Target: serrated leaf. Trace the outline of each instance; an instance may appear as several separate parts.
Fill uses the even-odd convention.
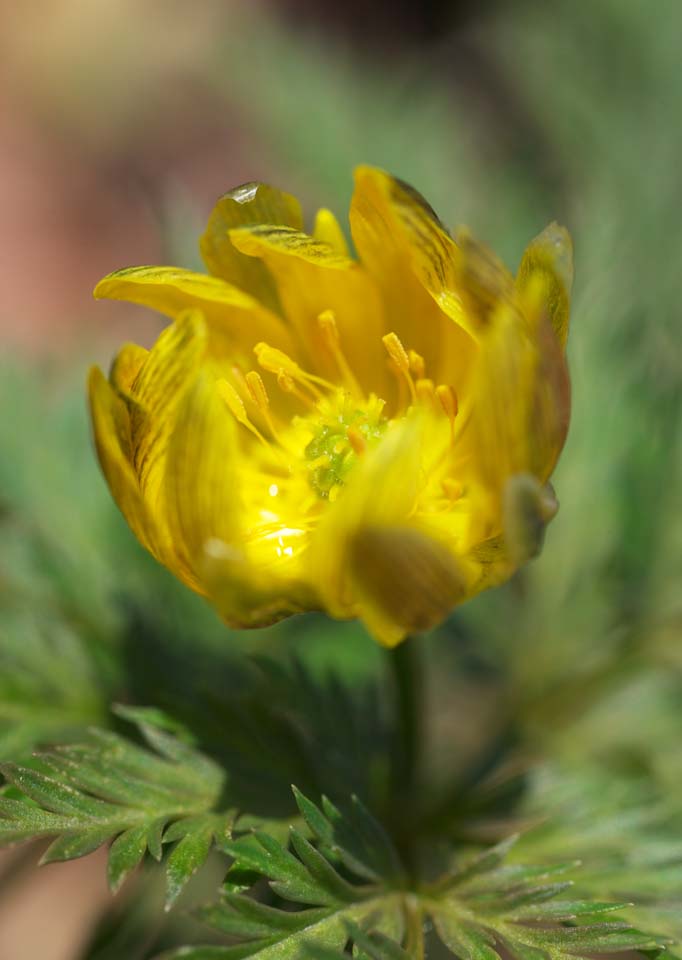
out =
[[[117,892],[127,877],[139,864],[143,858],[148,845],[149,826],[143,825],[132,827],[122,833],[113,841],[109,853],[107,873],[109,886],[113,894]]]
[[[350,809],[341,813],[328,798],[322,797],[322,810],[294,787],[294,795],[301,814],[314,837],[325,847],[336,855],[347,868],[357,875],[374,882],[382,879],[386,882],[393,882],[399,885],[405,874],[394,847],[383,828],[356,797],[352,798]]]
[[[167,887],[166,898],[166,910],[171,907],[187,883],[191,878],[206,861],[212,845],[214,824],[210,818],[204,823],[195,823],[179,841],[169,856],[166,868]]]
[[[233,819],[229,814],[215,815],[213,809],[220,796],[224,774],[214,763],[164,731],[154,734],[146,716],[146,738],[157,746],[156,750],[140,747],[109,731],[92,730],[90,740],[36,756],[36,768],[6,764],[2,770],[21,798],[0,795],[0,845],[36,836],[55,836],[42,861],[71,859],[84,855],[111,840],[108,873],[111,889],[115,891],[148,851],[157,859],[161,859],[163,842],[179,841],[168,858],[167,873],[169,906],[207,857],[215,832],[224,840]]]
[[[401,928],[401,921],[395,919],[397,896],[391,889],[351,881],[340,875],[321,849],[317,848],[297,830],[292,828],[289,835],[292,849],[288,849],[262,830],[225,843],[221,847],[234,858],[235,864],[228,876],[250,873],[267,881],[274,892],[289,902],[289,909],[282,909],[258,903],[249,897],[226,888],[219,902],[202,909],[198,915],[214,929],[240,942],[215,955],[233,960],[255,956],[261,960],[292,960],[307,956],[306,949],[340,952],[351,936],[350,928],[362,929],[366,924],[374,929],[383,923],[388,929]],[[315,813],[306,798],[299,795],[300,805],[313,820]],[[319,821],[318,826],[329,840],[328,826]],[[176,952],[169,957],[194,956]],[[306,905],[301,909],[290,909],[295,905]]]
[[[41,858],[40,863],[44,864],[75,859],[85,856],[97,849],[109,840],[111,836],[111,827],[98,829],[89,829],[82,832],[75,832],[64,834],[56,839],[48,848]]]
[[[536,905],[528,905],[520,909],[512,910],[508,918],[520,922],[528,922],[540,920],[547,921],[553,920],[558,921],[574,920],[583,917],[593,917],[626,909],[632,905],[627,903],[609,903],[580,900],[554,900],[549,903],[540,903]]]

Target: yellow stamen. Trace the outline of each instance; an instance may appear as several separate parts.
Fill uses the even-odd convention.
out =
[[[270,403],[268,393],[261,377],[257,371],[249,371],[244,378],[249,395],[258,409],[273,436],[277,435],[270,409]]]
[[[258,363],[265,370],[275,374],[286,373],[292,380],[297,381],[305,386],[319,399],[322,394],[314,384],[318,384],[327,389],[334,390],[334,385],[323,379],[304,370],[284,352],[265,343],[261,342],[255,345],[254,350]]]
[[[300,390],[291,376],[282,370],[279,370],[276,375],[279,388],[285,393],[295,396],[307,407],[312,410],[316,409],[314,401]]]
[[[362,391],[341,347],[339,333],[335,315],[332,310],[324,310],[317,319],[325,344],[336,361],[339,370],[350,391],[362,397]]]
[[[446,415],[450,421],[451,433],[451,438],[454,439],[454,425],[458,410],[458,402],[457,395],[453,388],[448,385],[442,384],[436,387],[436,394]]]
[[[269,447],[268,442],[258,429],[252,424],[249,418],[244,404],[241,398],[233,386],[226,379],[222,379],[217,382],[218,392],[239,424],[245,427],[267,447]]]
[[[418,399],[427,407],[432,406],[435,410],[436,398],[435,387],[434,382],[430,379],[426,378],[424,379],[418,379],[415,386]]]
[[[413,403],[416,401],[416,393],[414,384],[410,372],[410,366],[409,357],[401,341],[394,331],[382,337],[382,341],[390,357],[398,371],[407,383]]]
[[[422,356],[411,348],[408,352],[409,364],[411,370],[415,377],[422,379],[425,375],[425,362]]]

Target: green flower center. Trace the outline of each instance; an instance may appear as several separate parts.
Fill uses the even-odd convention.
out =
[[[381,405],[371,405],[371,410],[351,409],[322,419],[313,437],[304,450],[308,468],[310,485],[320,498],[333,500],[345,482],[350,472],[366,448],[377,443],[384,434],[388,421],[381,414]]]

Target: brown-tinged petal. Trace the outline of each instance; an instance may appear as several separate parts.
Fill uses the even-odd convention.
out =
[[[570,297],[573,280],[573,259],[572,242],[568,231],[554,221],[534,239],[525,250],[516,279],[516,285],[523,302],[527,301],[528,310],[535,311],[539,305],[545,310],[561,346],[565,347],[569,329]]]
[[[542,547],[546,526],[559,509],[552,487],[542,485],[535,477],[529,474],[518,474],[507,479],[503,495],[503,516],[504,538],[510,558],[515,566],[519,566],[538,555]]]
[[[285,325],[280,318],[248,294],[219,278],[175,267],[143,266],[119,270],[102,279],[94,290],[95,297],[122,300],[150,307],[174,319],[189,308],[200,309],[208,324],[212,346],[219,355],[242,353],[249,356],[255,343],[264,340],[286,351],[293,350],[292,342]]]
[[[232,243],[229,233],[232,228],[261,224],[283,225],[298,230],[304,229],[300,205],[296,198],[268,185],[251,182],[236,188],[219,199],[210,216],[206,230],[200,241],[201,253],[210,273],[225,280],[250,293],[273,310],[278,310],[278,299],[274,285],[265,265],[244,255]]]
[[[109,381],[120,394],[129,399],[132,385],[149,354],[148,350],[134,343],[126,343],[121,347],[112,364],[110,371]]]
[[[417,529],[409,527],[369,526],[359,528],[351,538],[348,555],[350,573],[363,618],[378,641],[387,646],[394,646],[408,634],[426,631],[441,622],[453,607],[467,597],[469,577],[462,563],[441,543]]]
[[[90,372],[88,384],[90,411],[95,445],[100,465],[114,499],[129,525],[143,546],[160,559],[161,538],[155,522],[143,499],[131,460],[132,456],[131,433],[128,409],[123,399],[117,394],[98,367],[93,367]]]
[[[132,460],[145,500],[151,510],[164,514],[163,489],[163,476],[168,441],[174,427],[176,412],[186,390],[193,382],[205,357],[207,337],[206,325],[201,312],[194,310],[181,314],[177,320],[162,332],[136,377],[130,391],[134,403],[131,407]]]
[[[351,231],[360,259],[379,284],[386,303],[390,325],[406,346],[414,349],[425,358],[427,375],[437,380],[462,386],[475,348],[471,333],[478,334],[471,327],[457,288],[456,271],[460,252],[426,201],[409,186],[381,171],[366,166],[356,169],[355,189],[350,210]]]

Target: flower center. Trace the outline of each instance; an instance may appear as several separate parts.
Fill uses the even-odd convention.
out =
[[[338,494],[353,466],[368,447],[378,442],[385,432],[388,422],[382,414],[384,402],[372,396],[364,409],[358,407],[346,393],[340,391],[335,398],[320,405],[320,414],[312,438],[305,447],[304,453],[310,485],[320,498],[334,500]]]

